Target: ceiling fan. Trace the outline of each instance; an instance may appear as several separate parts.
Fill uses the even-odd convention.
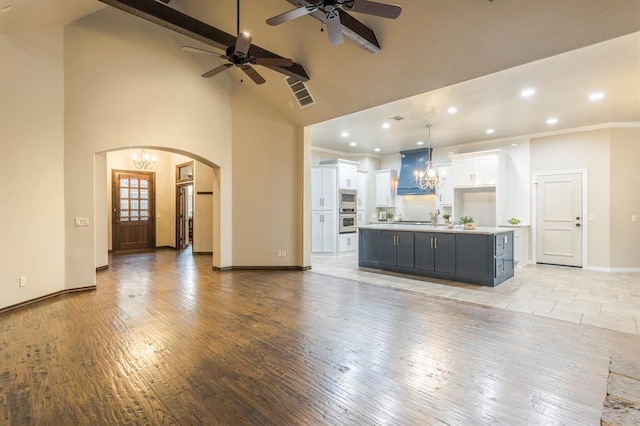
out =
[[[307,4],[292,10],[266,20],[267,24],[275,26],[302,16],[319,11],[325,15],[324,21],[327,27],[330,43],[333,45],[341,44],[343,39],[339,11],[340,8],[349,11],[361,13],[387,18],[394,19],[398,17],[402,10],[400,6],[382,3],[366,0],[309,0]]]
[[[218,55],[217,53],[202,49],[188,46],[182,46],[182,49],[194,53],[214,55],[227,60],[229,63],[224,64],[213,69],[203,74],[202,77],[209,78],[214,76],[234,66],[239,68],[257,84],[262,84],[266,81],[250,64],[267,66],[270,65],[288,67],[293,66],[293,60],[288,58],[262,57],[253,57],[250,53],[250,49],[252,37],[245,33],[239,33],[236,40],[235,46],[229,46],[224,55]]]
[[[274,57],[253,57],[250,53],[252,38],[249,34],[240,31],[240,0],[237,0],[237,38],[234,46],[227,47],[224,55],[219,55],[214,52],[198,48],[187,46],[182,46],[182,49],[194,53],[214,55],[227,60],[230,62],[217,67],[203,74],[202,77],[209,78],[214,76],[234,66],[239,68],[257,84],[264,84],[266,81],[251,65],[290,67],[293,65],[293,60],[288,58]]]

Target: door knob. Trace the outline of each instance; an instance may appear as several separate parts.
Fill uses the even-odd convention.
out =
[[[576,227],[580,227],[581,226],[580,223],[576,223]]]
[[[580,220],[580,217],[578,216],[577,215],[576,220]]]

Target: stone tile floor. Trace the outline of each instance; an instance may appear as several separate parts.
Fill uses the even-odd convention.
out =
[[[313,256],[312,261],[312,272],[352,279],[383,286],[500,308],[634,334],[640,334],[640,273],[609,273],[542,265],[528,265],[516,269],[514,277],[496,287],[488,287],[443,280],[416,277],[367,269],[360,270],[357,264],[357,254],[339,257],[325,256]]]
[[[602,426],[617,426],[636,425],[640,424],[640,361],[636,360],[630,360],[617,356],[611,358],[608,381],[607,394],[604,403],[604,407],[601,422]]]

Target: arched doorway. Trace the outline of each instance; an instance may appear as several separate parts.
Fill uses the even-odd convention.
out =
[[[220,168],[211,162],[187,152],[145,147],[146,153],[152,161],[144,168],[137,168],[132,158],[135,155],[140,155],[141,147],[107,151],[95,154],[94,163],[95,219],[95,262],[97,270],[107,266],[109,253],[119,248],[114,239],[117,235],[117,227],[122,225],[131,226],[131,213],[136,213],[132,208],[141,206],[142,199],[132,198],[141,196],[141,191],[137,188],[119,188],[120,182],[113,179],[117,172],[144,173],[153,175],[155,206],[148,206],[155,235],[153,248],[169,247],[177,249],[177,237],[179,230],[177,188],[186,184],[193,185],[192,209],[193,213],[190,246],[194,253],[217,255],[219,260],[220,234]],[[192,164],[191,180],[181,178],[179,174],[179,165]],[[127,180],[124,185],[131,185]]]

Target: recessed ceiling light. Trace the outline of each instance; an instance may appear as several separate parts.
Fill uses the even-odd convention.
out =
[[[458,110],[455,106],[451,106],[453,107],[448,108],[447,112],[450,114],[454,114],[459,111]]]
[[[492,134],[496,131],[494,129],[490,128],[491,129],[487,129],[486,132],[488,134]]]
[[[535,89],[531,88],[528,88],[521,91],[521,96],[524,97],[529,97],[533,96],[536,92]]]
[[[455,155],[455,152],[451,151],[447,153],[449,154],[447,155]]]
[[[419,145],[423,145],[425,143],[423,141],[419,141],[415,144]]]
[[[356,142],[352,142],[351,141],[350,146],[355,146],[358,144]]]
[[[379,152],[382,150],[379,148],[375,148],[374,150],[375,152]]]
[[[388,122],[384,122],[382,125],[382,128],[386,129],[390,127],[390,124]]]
[[[511,146],[516,147],[519,145],[516,143],[512,143]]]
[[[347,132],[342,132],[341,135],[341,137],[345,138],[349,136],[349,133]]]
[[[6,13],[11,11],[12,10],[12,6],[7,6],[5,7],[1,9],[0,8],[0,13]]]
[[[554,117],[547,119],[546,122],[547,124],[552,125],[558,123],[558,119]]]
[[[602,92],[594,92],[589,95],[588,99],[592,101],[599,100],[600,100],[604,98],[604,93]]]

